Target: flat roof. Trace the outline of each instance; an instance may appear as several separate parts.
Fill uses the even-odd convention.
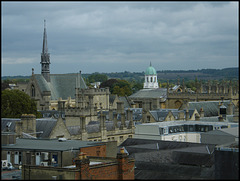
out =
[[[226,126],[230,125],[234,125],[238,127],[238,123],[226,122],[216,122],[200,121],[178,120],[174,120],[176,121],[165,121],[161,122],[147,123],[140,124],[138,125],[150,126],[154,126],[156,125],[160,127],[169,126],[187,125],[212,125],[216,126],[221,125],[226,125]]]
[[[72,140],[58,141],[58,139],[32,139],[26,138],[28,139],[21,138],[17,138],[16,140],[16,144],[8,145],[2,145],[2,147],[0,148],[7,150],[5,149],[24,150],[29,150],[47,151],[45,150],[58,151],[77,150],[80,148],[87,147],[95,146],[104,144],[106,143],[100,142],[87,141],[77,140]]]

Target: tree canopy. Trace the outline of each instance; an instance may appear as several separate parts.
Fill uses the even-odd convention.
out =
[[[93,73],[95,74],[92,74],[89,76],[87,78],[89,82],[89,83],[98,82],[103,82],[107,80],[108,80],[108,76],[107,75],[98,73]]]
[[[37,116],[35,117],[41,117],[41,115],[38,111],[37,113],[37,107],[35,101],[28,95],[26,93],[19,90],[6,90],[8,89],[1,91],[1,117],[4,118],[20,118],[22,114],[33,114]]]

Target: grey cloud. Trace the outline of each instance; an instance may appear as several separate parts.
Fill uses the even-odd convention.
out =
[[[3,59],[16,60],[17,63],[24,58],[28,60],[36,61],[35,65],[40,68],[39,62],[42,43],[43,27],[43,20],[47,19],[47,29],[49,50],[51,57],[53,71],[59,71],[59,73],[65,71],[71,72],[74,67],[85,67],[87,72],[93,72],[106,68],[105,72],[130,70],[137,71],[144,71],[151,61],[157,70],[168,69],[178,69],[219,68],[229,67],[237,65],[238,57],[238,3],[220,2],[216,3],[200,2],[179,2],[133,2],[129,3],[125,2],[113,2],[109,3],[89,2],[72,2],[68,3],[52,2],[27,2],[23,3],[11,2],[4,2],[2,8],[2,49]],[[67,69],[64,63],[67,60],[72,68]],[[54,70],[56,63],[59,68]],[[114,68],[107,69],[111,64]],[[91,66],[85,65],[91,61]],[[3,70],[7,73],[12,71]],[[227,58],[228,65],[225,64]]]

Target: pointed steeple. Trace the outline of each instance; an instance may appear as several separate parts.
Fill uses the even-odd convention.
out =
[[[43,44],[41,56],[41,73],[47,82],[50,82],[50,56],[48,52],[47,44],[47,40],[46,25],[46,20],[44,20],[44,29],[43,40]]]
[[[47,39],[46,26],[46,20],[44,20],[44,30],[43,39],[43,43],[42,54],[48,53],[47,43]]]

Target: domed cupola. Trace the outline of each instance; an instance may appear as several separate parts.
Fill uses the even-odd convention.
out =
[[[156,71],[154,67],[153,68],[150,61],[150,66],[146,69],[145,74],[146,75],[157,75]]]
[[[150,66],[146,69],[145,74],[145,79],[144,88],[159,88],[157,78],[157,73],[154,67],[153,68],[150,61]]]

